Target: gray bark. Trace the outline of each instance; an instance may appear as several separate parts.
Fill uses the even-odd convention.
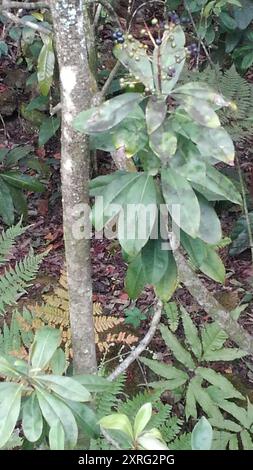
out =
[[[63,221],[70,304],[70,318],[74,358],[74,372],[79,373],[93,373],[96,369],[96,359],[94,329],[92,307],[92,287],[90,267],[90,224],[87,212],[84,213],[84,233],[80,235],[73,230],[81,215],[81,209],[88,207],[89,201],[88,183],[89,179],[89,151],[88,138],[75,131],[72,126],[73,119],[79,112],[89,108],[93,92],[92,87],[93,82],[88,64],[87,51],[85,39],[85,30],[83,8],[83,0],[51,0],[50,5],[52,14],[60,76],[62,115],[61,160],[62,197],[63,207]]]
[[[194,272],[185,259],[183,254],[178,250],[174,250],[174,256],[178,267],[180,282],[181,280],[192,296],[196,299],[199,304],[219,325],[240,348],[249,354],[253,356],[253,338],[247,331],[231,318],[231,314],[227,311],[223,307],[208,290],[195,272]]]

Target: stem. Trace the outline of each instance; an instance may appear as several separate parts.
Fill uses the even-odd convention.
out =
[[[50,34],[53,32],[48,28],[46,28],[42,26],[37,23],[34,23],[30,21],[22,19],[8,11],[4,10],[2,12],[2,15],[9,19],[16,24],[23,26],[27,26],[32,29],[40,33],[45,34]]]
[[[120,375],[127,370],[127,369],[134,361],[138,359],[138,358],[147,347],[153,338],[157,328],[160,322],[162,311],[163,305],[161,301],[157,299],[157,303],[155,308],[154,315],[152,319],[151,324],[148,331],[144,337],[139,344],[122,363],[117,366],[117,368],[106,378],[110,381],[114,380]]]

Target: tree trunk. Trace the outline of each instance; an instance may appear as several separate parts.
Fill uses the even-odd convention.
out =
[[[88,64],[85,33],[86,28],[84,24],[83,0],[50,0],[50,4],[53,21],[60,74],[62,113],[61,162],[61,171],[64,233],[70,304],[70,318],[74,359],[74,373],[91,373],[96,371],[96,359],[92,304],[92,288],[90,264],[90,225],[87,208],[89,203],[88,183],[89,179],[89,151],[88,138],[76,132],[72,127],[73,118],[81,111],[89,108],[93,92],[92,87],[92,79]],[[83,233],[74,230],[83,213]]]

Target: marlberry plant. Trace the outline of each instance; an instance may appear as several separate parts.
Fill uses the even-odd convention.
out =
[[[217,281],[224,282],[225,269],[215,249],[222,239],[221,225],[214,208],[214,201],[228,200],[240,205],[241,197],[234,185],[215,167],[218,162],[232,166],[234,162],[234,148],[232,140],[221,124],[216,111],[223,107],[232,107],[234,105],[204,83],[192,82],[180,85],[180,77],[188,56],[196,53],[196,44],[186,45],[185,33],[174,11],[163,24],[155,18],[141,31],[142,42],[135,39],[132,34],[116,31],[113,36],[115,42],[114,55],[129,72],[129,79],[121,80],[122,86],[132,84],[133,92],[124,92],[102,104],[78,115],[74,123],[75,129],[90,135],[93,147],[117,154],[118,170],[112,174],[95,178],[91,183],[91,196],[103,196],[103,210],[97,201],[93,208],[93,220],[96,230],[101,230],[117,217],[117,235],[126,259],[129,263],[126,279],[126,287],[130,298],[136,298],[147,283],[153,285],[157,296],[163,301],[168,301],[178,285],[177,267],[172,250],[164,250],[163,243],[168,240],[167,227],[176,226],[182,246],[196,268]],[[135,210],[126,219],[124,214],[131,205],[135,205]],[[146,232],[137,237],[138,229],[147,225]],[[161,207],[166,207],[166,220],[161,216]],[[174,211],[174,207],[180,207],[180,218]],[[134,92],[135,84],[142,92]],[[158,225],[159,235],[154,234]],[[146,224],[147,212],[150,218]],[[151,205],[157,210],[149,210]]]

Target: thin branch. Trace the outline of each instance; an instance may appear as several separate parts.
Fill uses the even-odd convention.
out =
[[[49,6],[48,2],[44,1],[32,2],[12,1],[5,0],[2,6],[0,6],[0,10],[5,9],[17,9],[21,8],[29,10],[35,9],[48,8],[49,8]]]
[[[8,11],[3,10],[2,13],[2,15],[9,19],[14,23],[22,26],[26,26],[40,33],[45,34],[51,34],[52,32],[50,29],[46,28],[45,27],[33,22],[25,20],[22,18],[20,18]]]
[[[93,26],[94,32],[99,22],[100,17],[102,8],[102,6],[100,3],[97,7],[94,19]]]
[[[105,429],[101,427],[100,430],[101,428],[101,433],[108,443],[112,445],[116,450],[122,450],[118,443],[109,435]]]
[[[163,305],[161,301],[157,299],[157,303],[155,309],[153,318],[148,331],[137,347],[133,349],[129,356],[121,363],[117,367],[107,378],[109,381],[113,381],[120,375],[127,370],[127,369],[142,353],[147,347],[150,343],[153,337],[160,322],[162,311],[162,307]]]
[[[105,97],[106,94],[110,86],[118,71],[120,67],[121,63],[118,61],[117,61],[114,67],[111,71],[105,83],[102,88],[100,95],[101,95],[101,98]]]
[[[85,3],[92,4],[97,3],[101,5],[106,9],[109,14],[113,16],[116,21],[119,28],[121,28],[121,24],[117,15],[114,9],[108,0],[85,0]]]
[[[174,251],[174,255],[177,265],[180,279],[192,296],[196,299],[199,304],[212,318],[228,335],[238,346],[248,354],[253,355],[253,337],[242,327],[238,323],[232,319],[231,314],[227,311],[223,307],[208,290],[187,262],[184,256],[179,249]]]
[[[196,24],[190,9],[188,5],[187,0],[184,0],[184,4],[185,8],[187,11],[191,20],[192,25],[199,42],[201,45],[203,49],[210,64],[214,67],[215,65],[212,60],[208,51],[205,45],[205,44],[199,34],[198,31]]]
[[[247,203],[245,187],[239,160],[238,156],[236,154],[236,161],[237,167],[240,183],[242,195],[243,205],[243,209],[244,211],[247,228],[250,246],[252,262],[253,264],[253,237],[251,227],[251,225]]]

